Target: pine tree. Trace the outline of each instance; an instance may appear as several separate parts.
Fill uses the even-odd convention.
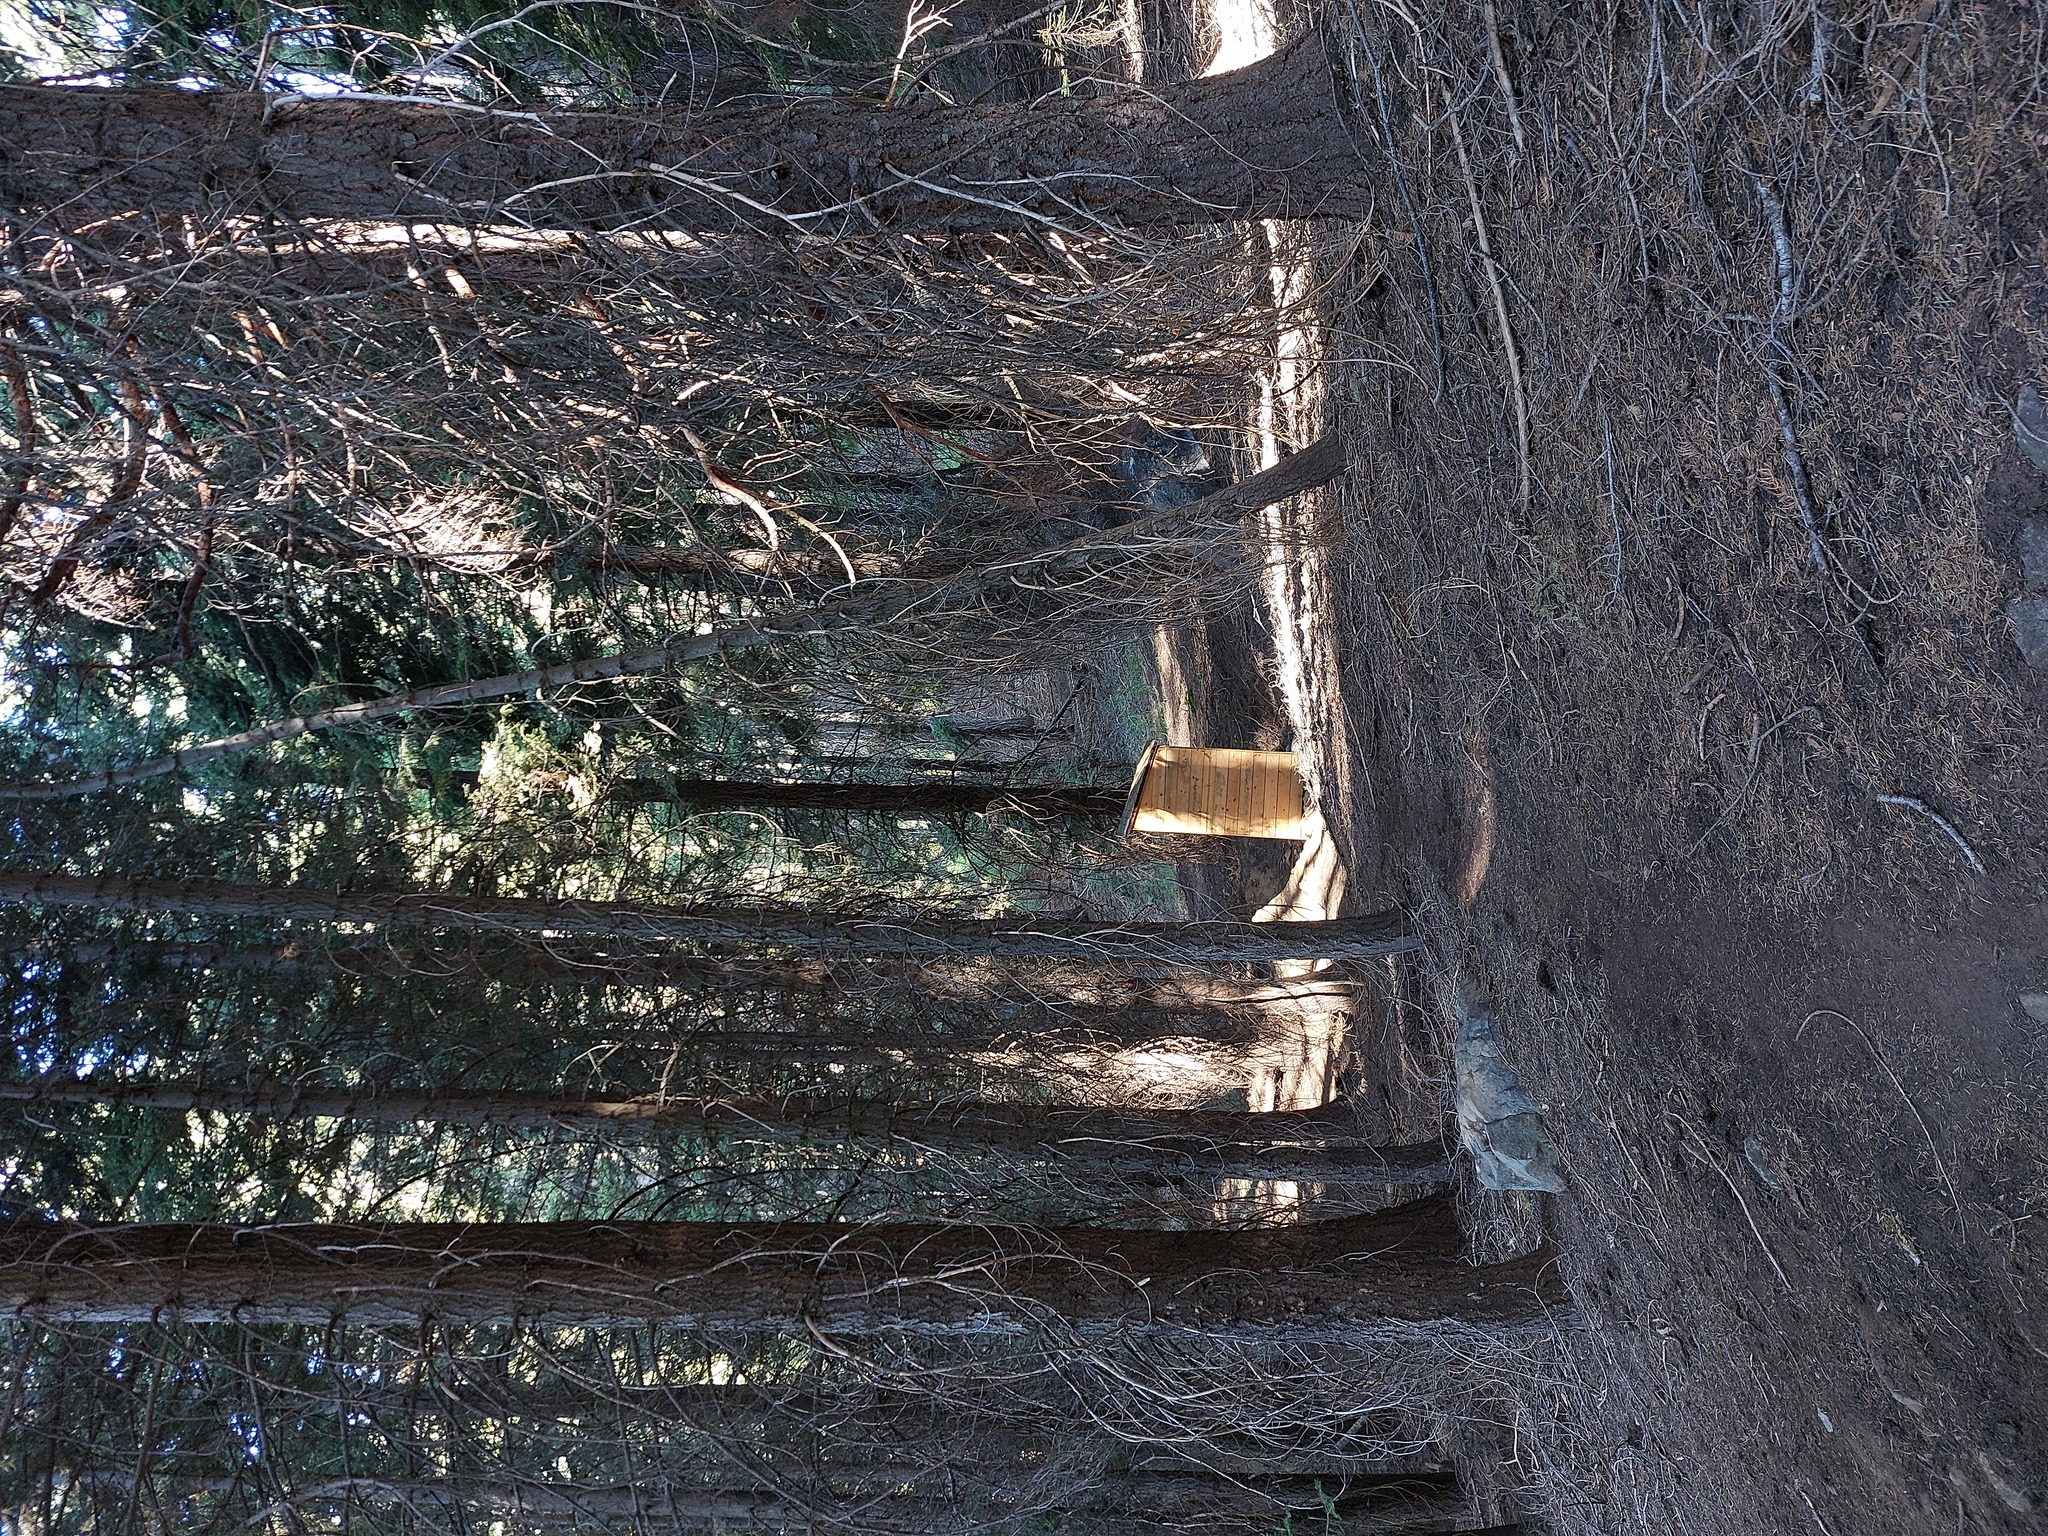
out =
[[[867,224],[952,231],[1011,230],[1038,220],[1055,228],[1102,218],[1135,225],[1189,225],[1258,218],[1364,217],[1372,208],[1368,169],[1342,119],[1322,41],[1312,36],[1242,70],[1141,94],[964,108],[921,99],[895,106],[831,96],[602,113],[479,110],[364,97],[317,99],[135,87],[109,91],[0,86],[0,186],[12,206],[79,221],[116,212],[206,216],[258,211],[282,220],[375,219],[598,229],[736,230],[763,221],[822,236]]]
[[[818,1330],[828,1335],[1028,1333],[1046,1327],[1097,1338],[1146,1332],[1207,1338],[1335,1339],[1376,1320],[1509,1327],[1538,1324],[1565,1299],[1546,1254],[1475,1269],[1463,1261],[1463,1238],[1448,1198],[1432,1197],[1368,1216],[1290,1228],[1205,1232],[891,1224],[596,1222],[372,1225],[286,1224],[249,1228],[180,1223],[98,1226],[23,1218],[0,1235],[0,1309],[51,1323],[136,1323],[160,1318],[277,1323],[527,1322],[598,1326],[662,1320],[704,1329]]]
[[[315,924],[358,923],[451,931],[617,938],[849,956],[1011,957],[1047,956],[1096,961],[1131,960],[1191,964],[1300,958],[1372,959],[1419,948],[1399,912],[1312,922],[1123,922],[1019,916],[1014,918],[896,917],[788,907],[679,907],[643,902],[471,897],[450,893],[335,893],[303,888],[242,886],[203,880],[169,881],[36,874],[0,874],[0,900],[121,912],[163,911]]]

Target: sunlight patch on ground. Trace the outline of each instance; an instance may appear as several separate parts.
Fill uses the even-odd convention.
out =
[[[1275,646],[1276,674],[1312,799],[1323,799],[1322,764],[1341,760],[1349,744],[1326,737],[1342,727],[1337,660],[1330,637],[1331,588],[1313,532],[1313,496],[1303,505],[1265,507],[1260,516],[1266,538],[1267,568],[1263,591]],[[1284,319],[1275,336],[1273,363],[1260,379],[1255,421],[1259,468],[1271,467],[1288,450],[1307,446],[1321,434],[1325,415],[1319,376],[1320,344],[1306,303],[1311,275],[1290,224],[1269,220],[1263,225],[1271,260],[1267,273],[1276,310]],[[1221,43],[1205,74],[1243,67],[1275,52],[1281,37],[1271,0],[1207,0],[1210,22]]]
[[[1297,1057],[1267,1079],[1253,1080],[1250,1093],[1252,1110],[1306,1109],[1327,1103],[1335,1092],[1356,1003],[1355,993],[1347,986],[1341,990],[1341,1002],[1318,1015],[1302,1030]],[[1306,836],[1284,887],[1254,915],[1254,922],[1326,920],[1338,916],[1347,886],[1347,872],[1320,811],[1311,811],[1305,822]],[[1306,981],[1331,968],[1327,960],[1290,960],[1275,963],[1275,975],[1283,980]]]
[[[1262,592],[1274,646],[1275,678],[1291,725],[1295,749],[1312,804],[1322,803],[1338,787],[1323,783],[1325,763],[1346,761],[1339,674],[1330,625],[1331,588],[1314,531],[1317,496],[1260,511],[1267,563]],[[1280,221],[1265,221],[1264,232],[1271,260],[1267,275],[1281,324],[1275,334],[1272,364],[1260,379],[1254,423],[1259,469],[1321,436],[1325,415],[1319,379],[1320,342],[1306,303],[1311,275],[1292,227]],[[1329,1101],[1351,1023],[1349,1003],[1318,1017],[1317,1027],[1305,1032],[1299,1059],[1251,1086],[1254,1110],[1313,1107]],[[1285,887],[1255,915],[1257,921],[1314,921],[1338,917],[1349,879],[1333,838],[1317,810]],[[1282,41],[1272,0],[1206,0],[1218,49],[1203,72],[1209,76],[1244,67],[1273,53]],[[1306,978],[1327,967],[1327,962],[1300,961],[1276,968],[1282,978]]]
[[[1255,922],[1292,921],[1322,921],[1337,917],[1346,888],[1347,873],[1320,811],[1312,811],[1303,822],[1307,835],[1285,886],[1253,916]]]
[[[1169,629],[1155,629],[1151,635],[1153,656],[1159,679],[1160,701],[1166,741],[1171,744],[1199,744],[1193,693]]]
[[[1324,594],[1322,563],[1298,507],[1275,505],[1261,509],[1260,518],[1266,539],[1265,597],[1275,646],[1276,675],[1312,796],[1321,799],[1318,711],[1310,694],[1319,667],[1335,659],[1320,654],[1327,636],[1315,599]],[[1276,334],[1274,366],[1261,378],[1256,424],[1261,469],[1277,464],[1284,448],[1306,447],[1321,431],[1320,393],[1315,384],[1316,337],[1300,323],[1284,323]],[[1275,258],[1268,271],[1276,310],[1285,317],[1302,314],[1309,277],[1304,263],[1286,258],[1291,241],[1286,225],[1266,220],[1264,233]]]

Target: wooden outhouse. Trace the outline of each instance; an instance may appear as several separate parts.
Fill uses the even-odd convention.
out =
[[[1251,837],[1300,840],[1306,837],[1304,791],[1293,753],[1155,744],[1148,747],[1137,768],[1126,804],[1121,833],[1140,832]]]

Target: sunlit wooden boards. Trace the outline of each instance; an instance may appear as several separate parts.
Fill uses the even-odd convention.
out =
[[[1293,753],[1152,744],[1141,758],[1126,805],[1122,833],[1139,832],[1298,839],[1306,837],[1304,792]]]

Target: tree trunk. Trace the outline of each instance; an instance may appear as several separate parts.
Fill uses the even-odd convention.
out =
[[[409,946],[372,942],[297,940],[275,943],[247,943],[224,940],[177,941],[125,938],[17,944],[15,953],[40,965],[136,966],[141,969],[216,970],[263,973],[294,973],[316,969],[375,979],[403,975],[428,981],[475,977],[509,986],[633,984],[728,992],[758,989],[798,994],[865,993],[873,967],[860,967],[861,977],[836,986],[832,968],[819,960],[722,961],[671,950],[629,950],[598,943],[529,943],[493,937],[444,944]]]
[[[1516,1327],[1535,1324],[1568,1301],[1548,1254],[1482,1267],[1468,1265],[1451,1200],[1436,1196],[1364,1217],[1289,1228],[1205,1232],[923,1224],[626,1222],[216,1225],[179,1223],[102,1226],[18,1219],[0,1234],[0,1311],[48,1324],[158,1321],[383,1325],[508,1323],[582,1327],[657,1321],[703,1330],[767,1328],[802,1334],[1023,1335],[1046,1328],[1106,1339],[1149,1334],[1300,1341],[1351,1339],[1375,1320]]]
[[[1120,816],[1127,795],[1124,787],[1047,784],[1008,785],[934,781],[897,784],[801,782],[764,782],[674,778],[617,780],[606,789],[607,802],[626,805],[681,804],[707,810],[732,808],[799,809],[935,818],[967,814],[1013,813],[1035,818]]]
[[[464,941],[414,947],[369,941],[245,943],[222,940],[176,941],[127,938],[17,944],[15,953],[41,964],[112,965],[129,958],[144,967],[281,971],[328,967],[356,976],[387,977],[401,973],[429,980],[476,976],[512,985],[661,985],[684,989],[751,990],[873,998],[887,991],[998,1009],[995,1016],[1012,1029],[1044,1028],[1046,1013],[1080,1031],[1122,1039],[1142,1032],[1237,1040],[1264,1019],[1285,1023],[1354,1006],[1355,986],[1347,981],[1310,978],[1279,981],[1167,972],[1167,968],[1067,961],[997,966],[983,960],[860,958],[837,964],[821,959],[717,960],[668,948],[637,949],[594,942],[543,942],[481,936]]]
[[[1341,1476],[1267,1475],[1227,1478],[1195,1469],[1110,1471],[1095,1475],[988,1476],[985,1467],[850,1464],[828,1467],[779,1487],[722,1487],[656,1473],[618,1484],[456,1476],[429,1479],[362,1476],[319,1480],[286,1490],[260,1513],[338,1504],[405,1510],[438,1526],[458,1510],[580,1530],[586,1520],[633,1529],[872,1530],[907,1533],[995,1522],[1007,1511],[1071,1517],[1091,1536],[1112,1532],[1262,1533],[1289,1511],[1336,1512],[1354,1532],[1416,1531],[1413,1521],[1453,1519],[1465,1506],[1449,1477],[1438,1473]],[[247,1491],[245,1482],[169,1475],[166,1493]],[[118,1491],[133,1484],[132,1475],[90,1473],[79,1480]]]
[[[1228,921],[1115,923],[1082,919],[849,916],[824,910],[788,907],[682,907],[643,902],[471,897],[425,893],[330,893],[295,887],[240,886],[221,882],[72,877],[52,874],[0,874],[0,900],[115,911],[161,912],[324,924],[342,923],[545,936],[557,935],[680,942],[825,955],[1045,957],[1190,963],[1259,962],[1306,958],[1367,959],[1412,951],[1421,946],[1398,911],[1316,922],[1258,923]]]
[[[982,962],[907,961],[835,966],[819,960],[722,961],[673,953],[623,954],[588,945],[499,943],[422,947],[364,944],[95,941],[66,945],[31,943],[16,954],[41,968],[134,960],[121,985],[125,995],[183,996],[183,989],[153,985],[152,972],[183,969],[297,973],[318,969],[387,983],[480,980],[516,988],[543,986],[657,986],[687,995],[716,993],[727,1011],[712,1023],[675,1004],[625,1019],[636,1038],[718,1055],[819,1059],[850,1051],[880,1061],[883,1052],[936,1048],[985,1050],[1015,1044],[1058,1049],[1197,1041],[1240,1047],[1296,1039],[1312,1021],[1351,1009],[1349,983],[1146,980],[1097,968],[1087,977],[1065,976],[1041,963],[1012,967],[1016,974],[956,974],[984,969]],[[733,1004],[739,1013],[757,1022],[734,1025]]]
[[[1301,1111],[1254,1114],[1196,1110],[1141,1112],[978,1103],[896,1104],[784,1097],[766,1099],[578,1098],[519,1092],[414,1094],[284,1087],[221,1090],[194,1083],[153,1085],[67,1081],[0,1084],[0,1102],[131,1106],[158,1110],[473,1125],[591,1125],[641,1127],[669,1136],[713,1137],[744,1142],[831,1144],[865,1139],[965,1156],[990,1152],[1049,1159],[1076,1169],[1141,1179],[1186,1176],[1381,1185],[1443,1182],[1456,1176],[1442,1142],[1383,1148],[1348,1132],[1346,1111]]]
[[[12,208],[77,224],[119,215],[265,215],[282,221],[371,219],[609,229],[728,231],[774,219],[821,237],[867,224],[966,231],[1013,228],[1037,220],[1065,227],[1099,218],[1154,227],[1317,215],[1357,220],[1371,213],[1367,168],[1339,112],[1333,73],[1320,38],[1310,36],[1243,70],[1148,91],[1045,99],[1026,105],[956,107],[925,98],[892,106],[841,96],[799,96],[720,105],[597,112],[484,110],[364,96],[324,98],[153,88],[0,87],[0,193]]]
[[[1128,791],[1116,786],[981,783],[951,777],[899,783],[746,780],[673,777],[639,777],[614,780],[600,788],[599,799],[613,806],[679,805],[700,810],[799,810],[938,819],[963,815],[1015,814],[1034,819],[1118,817],[1122,812]],[[479,781],[475,770],[415,770],[413,782],[425,787],[440,779],[472,787]]]
[[[707,1085],[717,1084],[739,1094],[860,1092],[877,1099],[914,1090],[925,1098],[989,1094],[1003,1099],[1129,1106],[1138,1109],[1207,1109],[1257,1083],[1289,1080],[1318,1068],[1305,1057],[1301,1041],[1282,1038],[1223,1043],[1182,1036],[1127,1043],[1037,1037],[1021,1032],[1003,1042],[984,1045],[968,1038],[934,1035],[919,1043],[881,1045],[784,1036],[782,1045],[759,1033],[737,1046],[712,1037],[678,1051],[652,1041],[644,1043],[641,1075],[653,1075],[672,1059],[682,1061]]]
[[[1336,1512],[1341,1516],[1368,1516],[1395,1510],[1408,1519],[1453,1516],[1463,1507],[1448,1477],[1408,1474],[1354,1478],[1272,1475],[1232,1480],[1195,1470],[1110,1472],[1085,1480],[990,1478],[985,1469],[886,1465],[823,1468],[841,1487],[799,1481],[786,1488],[719,1488],[659,1477],[613,1485],[552,1483],[538,1479],[502,1483],[462,1477],[419,1481],[365,1477],[320,1482],[292,1491],[294,1507],[336,1501],[445,1513],[451,1505],[498,1515],[561,1516],[643,1525],[710,1522],[769,1529],[945,1529],[979,1516],[987,1520],[1015,1500],[1046,1514],[1125,1513],[1146,1527],[1192,1518],[1195,1530],[1222,1531],[1204,1518],[1237,1513],[1267,1532],[1284,1511]]]
[[[630,1018],[609,1022],[615,1044],[638,1038],[710,1065],[748,1061],[885,1062],[893,1057],[942,1059],[946,1051],[1003,1054],[1020,1050],[1041,1055],[1127,1049],[1197,1042],[1230,1049],[1229,1053],[1257,1056],[1262,1045],[1282,1047],[1295,1043],[1317,1015],[1276,1013],[1271,1019],[1223,1011],[1186,1012],[1133,1006],[1127,1009],[1083,1007],[1068,1009],[1053,1007],[994,1014],[932,1010],[905,1018],[794,1009],[767,1015],[772,1022],[752,1027],[725,1019],[710,1022],[652,1017],[635,1029]]]
[[[897,783],[745,780],[672,777],[639,777],[614,780],[601,788],[602,802],[618,806],[680,805],[700,810],[801,810],[938,819],[962,815],[1017,814],[1031,819],[1120,817],[1128,792],[1121,786],[982,783],[949,778]],[[474,770],[454,770],[444,774],[418,769],[413,782],[429,785],[438,777],[474,786],[478,776]]]

